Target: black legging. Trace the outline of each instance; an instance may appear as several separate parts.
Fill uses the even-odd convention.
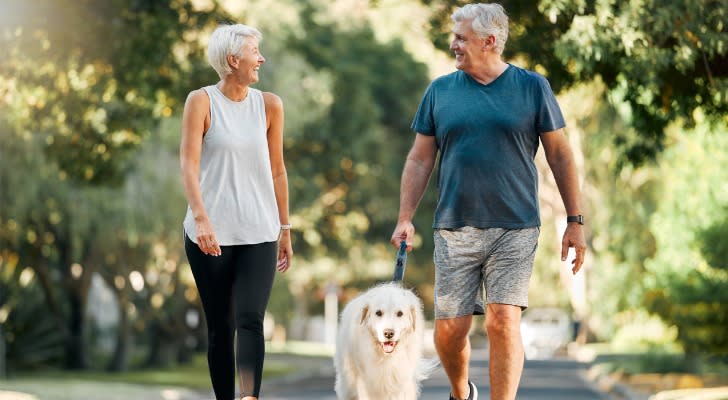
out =
[[[258,397],[261,383],[265,346],[263,332],[264,315],[269,299],[274,278],[277,255],[277,242],[271,242],[249,245],[221,246],[222,255],[218,256],[210,256],[203,253],[195,243],[185,236],[185,250],[203,304],[208,330],[208,363],[213,389],[217,400],[232,400],[235,394],[235,364],[237,367],[241,397],[250,396]],[[233,337],[237,333],[237,354],[234,358]]]

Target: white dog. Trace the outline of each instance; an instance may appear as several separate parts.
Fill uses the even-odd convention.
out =
[[[424,334],[424,320],[421,301],[414,293],[397,283],[385,283],[371,288],[348,303],[342,312],[337,339],[334,363],[336,374],[335,390],[339,400],[416,400],[420,391],[420,382],[427,377],[439,363],[437,359],[427,360],[422,359]]]

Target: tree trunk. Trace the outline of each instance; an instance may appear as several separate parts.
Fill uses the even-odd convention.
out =
[[[55,284],[52,280],[50,272],[49,272],[46,264],[42,262],[36,262],[31,265],[33,265],[33,269],[44,293],[44,297],[48,310],[58,329],[65,337],[68,334],[63,313],[55,295]]]
[[[150,343],[150,351],[145,362],[145,367],[166,367],[177,363],[179,356],[179,339],[173,335],[168,335],[162,327],[161,328],[158,321],[149,323]]]
[[[68,292],[70,310],[68,326],[69,330],[66,347],[66,368],[76,370],[86,369],[88,365],[85,335],[85,325],[86,319],[85,306],[86,296],[76,292]]]
[[[129,323],[129,317],[127,311],[127,297],[122,291],[117,292],[118,298],[118,305],[120,318],[118,324],[116,342],[112,358],[107,366],[107,370],[115,372],[124,371],[128,370],[129,364],[129,351],[131,339],[131,329]]]
[[[88,369],[87,349],[88,345],[86,333],[87,317],[87,304],[92,278],[95,272],[94,264],[90,257],[92,248],[91,242],[95,239],[97,231],[96,227],[92,226],[86,237],[81,239],[80,248],[80,257],[76,258],[74,255],[72,239],[60,242],[58,247],[64,273],[65,288],[69,299],[69,318],[68,322],[69,332],[66,349],[66,366],[70,369],[75,370]],[[77,259],[82,261],[80,276],[74,276],[72,269]],[[72,238],[71,232],[67,232],[69,238]]]

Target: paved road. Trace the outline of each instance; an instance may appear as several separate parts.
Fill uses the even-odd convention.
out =
[[[606,400],[611,399],[608,394],[599,393],[584,376],[589,365],[566,359],[550,360],[527,361],[519,390],[518,400]],[[263,383],[261,398],[268,400],[335,400],[333,369],[327,362],[318,366],[312,365],[307,373],[297,377]],[[449,393],[449,384],[441,367],[432,377],[424,382],[421,400],[447,400]],[[474,351],[471,366],[471,375],[478,385],[480,394],[479,400],[488,400],[488,388],[485,382],[488,372],[487,355],[485,351]]]

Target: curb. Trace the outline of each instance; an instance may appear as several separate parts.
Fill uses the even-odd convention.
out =
[[[665,391],[656,394],[650,397],[650,400],[723,400],[728,399],[728,386],[721,387],[696,389],[685,389]]]
[[[26,393],[6,391],[0,390],[0,400],[38,400],[37,397]]]

